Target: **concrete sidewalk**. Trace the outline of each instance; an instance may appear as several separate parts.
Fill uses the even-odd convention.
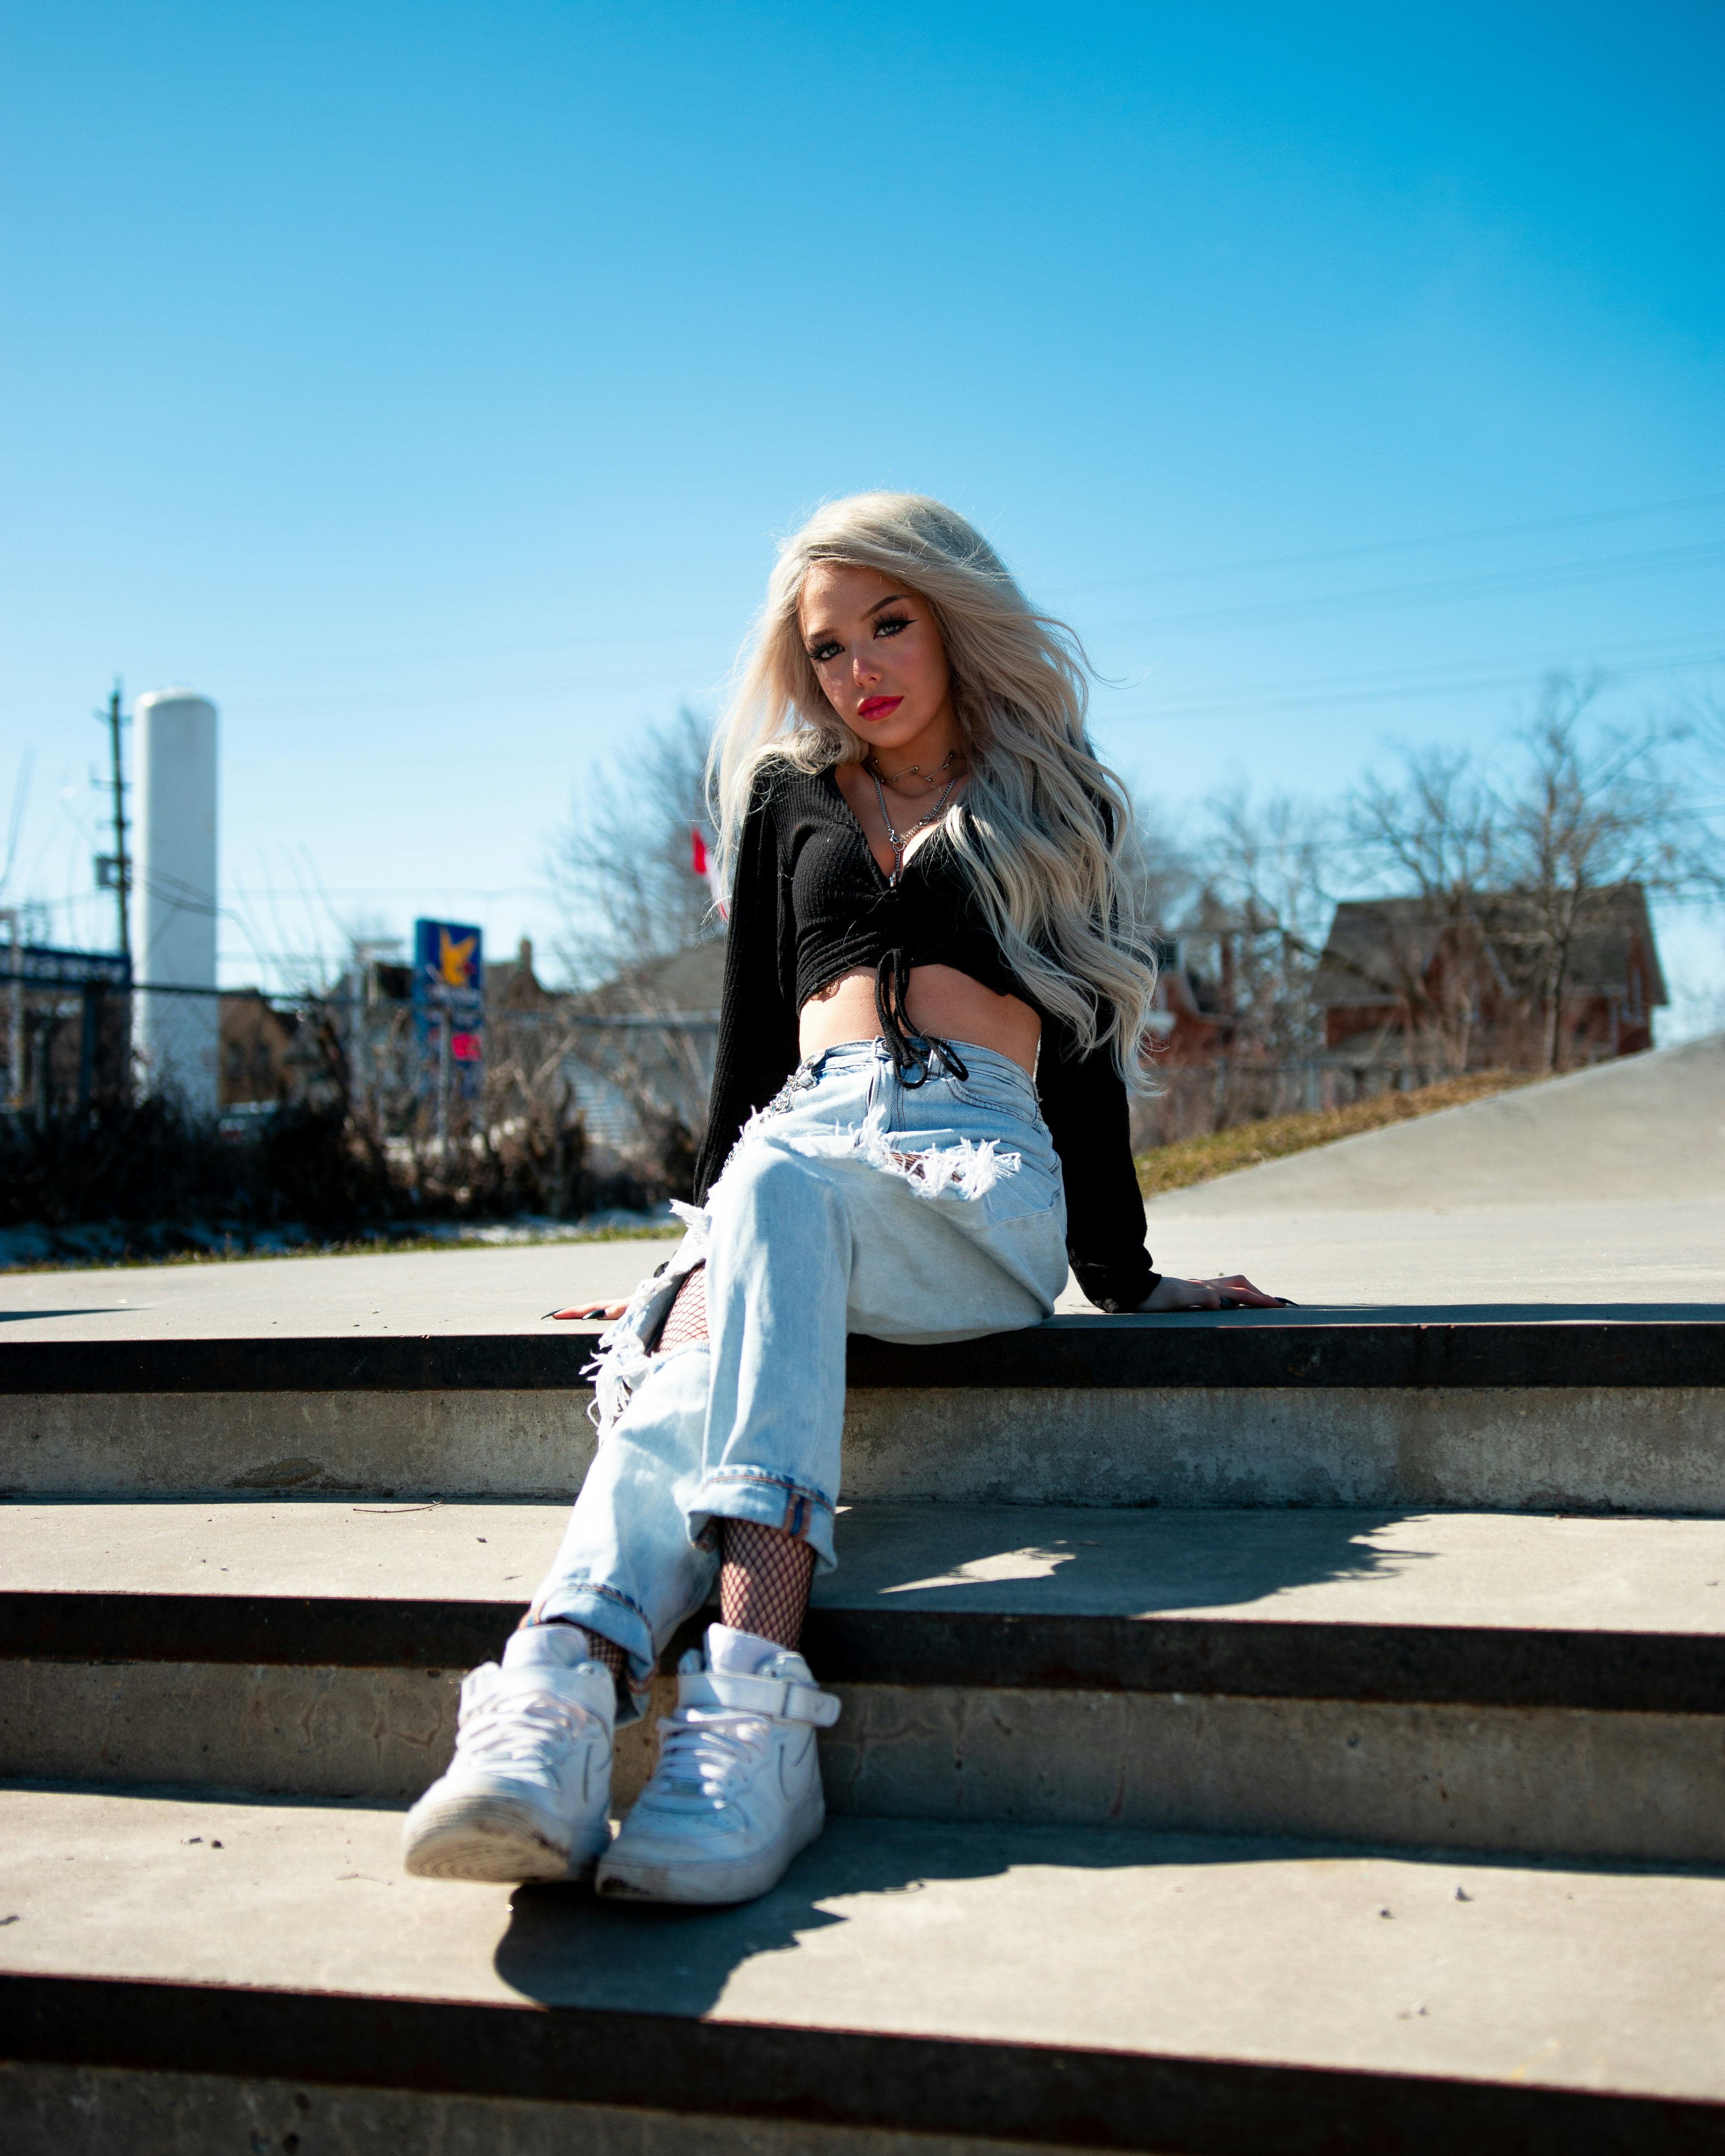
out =
[[[1649,1201],[1340,1212],[1270,1207],[1255,1211],[1193,1204],[1228,1187],[1220,1183],[1153,1204],[1148,1236],[1158,1267],[1192,1276],[1239,1270],[1310,1309],[1373,1310],[1633,1306],[1649,1315],[1725,1315],[1725,1207],[1713,1201]],[[39,1339],[185,1339],[556,1333],[567,1330],[543,1315],[556,1306],[626,1295],[669,1254],[663,1241],[234,1261],[167,1267],[10,1275],[0,1279],[0,1343]],[[1081,1313],[1090,1306],[1070,1281],[1059,1308]],[[1267,1169],[1227,1179],[1246,1185]]]
[[[1358,1136],[1172,1194],[1153,1209],[1199,1218],[1588,1204],[1679,1205],[1725,1203],[1725,1035],[1715,1035],[1653,1054],[1625,1059]]]
[[[1192,1277],[1239,1270],[1309,1308],[1626,1306],[1700,1316],[1696,1306],[1725,1306],[1725,1037],[1715,1037],[1435,1115],[1168,1195],[1148,1207],[1149,1240],[1158,1268]],[[13,1274],[0,1278],[0,1341],[48,1338],[130,1339],[557,1332],[552,1307],[625,1296],[675,1247],[663,1240],[393,1254],[236,1260],[162,1267]],[[1070,1281],[1058,1307],[1076,1313],[1089,1307]]]
[[[1150,1241],[1159,1266],[1197,1276],[1238,1270],[1301,1302],[1604,1302],[1672,1306],[1725,1303],[1725,1036],[1713,1036],[1388,1127],[1162,1197],[1149,1205]]]

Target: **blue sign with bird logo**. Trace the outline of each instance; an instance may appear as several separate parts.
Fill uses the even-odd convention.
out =
[[[447,1069],[451,1083],[464,1098],[477,1096],[483,1070],[485,1022],[482,932],[477,926],[420,919],[414,923],[414,960],[412,997],[415,1029],[430,1077]]]

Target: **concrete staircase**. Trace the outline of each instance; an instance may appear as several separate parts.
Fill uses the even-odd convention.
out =
[[[0,1889],[0,2143],[8,2152],[405,2149],[924,2156],[1031,2146],[1165,2152],[1725,2150],[1725,1327],[1716,1321],[1447,1310],[1350,1322],[1318,1313],[1055,1323],[1011,1338],[912,1352],[855,1342],[840,1571],[819,1592],[805,1645],[846,1710],[824,1744],[829,1832],[763,1902],[717,1915],[612,1908],[572,1890],[434,1887],[398,1872],[398,1814],[447,1758],[461,1671],[495,1652],[545,1563],[588,1449],[579,1337],[23,1342],[0,1365],[0,1770],[6,1882]],[[620,1801],[646,1769],[644,1732],[620,1760]]]

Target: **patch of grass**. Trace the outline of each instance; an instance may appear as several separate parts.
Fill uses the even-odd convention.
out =
[[[1195,1185],[1235,1172],[1538,1081],[1542,1075],[1490,1070],[1464,1074],[1410,1091],[1391,1091],[1340,1108],[1290,1113],[1173,1142],[1136,1157],[1140,1187],[1148,1197]]]

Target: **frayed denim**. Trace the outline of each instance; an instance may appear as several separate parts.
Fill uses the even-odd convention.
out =
[[[747,1124],[703,1209],[679,1207],[688,1230],[674,1258],[638,1291],[624,1316],[603,1336],[594,1374],[600,1445],[531,1616],[584,1623],[627,1650],[637,1713],[659,1651],[680,1622],[708,1599],[718,1561],[717,1520],[747,1519],[807,1539],[822,1571],[834,1568],[833,1525],[839,1486],[848,1332],[905,1343],[965,1340],[1046,1320],[1066,1279],[1065,1205],[1059,1163],[1029,1077],[1007,1057],[958,1043],[963,1079],[937,1064],[922,1084],[906,1084],[879,1041],[837,1046],[803,1063],[773,1102]],[[705,1261],[709,1337],[661,1354],[652,1350],[684,1276]]]

